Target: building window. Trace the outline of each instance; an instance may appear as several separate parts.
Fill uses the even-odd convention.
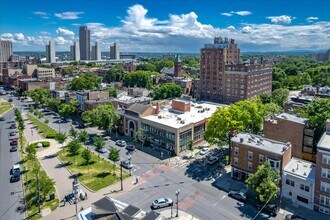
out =
[[[289,196],[292,196],[292,191],[289,191]]]
[[[271,167],[274,169],[279,170],[280,166],[280,161],[279,160],[275,160],[268,158],[267,157],[267,162],[269,162]]]
[[[239,149],[240,148],[236,147],[234,149],[234,154],[237,155],[239,154]]]
[[[330,206],[330,197],[324,196],[325,195],[320,195],[320,204],[327,206]]]
[[[286,184],[294,187],[295,186],[295,182],[293,180],[287,179],[286,180]]]
[[[306,186],[302,184],[300,184],[300,189],[305,191],[308,192],[309,192],[309,186]]]
[[[238,163],[238,158],[235,157],[234,160],[234,165],[237,165]]]
[[[321,191],[330,192],[330,184],[325,182],[321,182]]]
[[[253,159],[253,152],[249,151],[248,152],[248,159],[251,160]]]
[[[264,161],[264,155],[259,154],[259,162],[261,165]]]
[[[330,178],[330,170],[328,169],[322,168],[321,176],[325,178]]]
[[[248,162],[248,170],[251,171],[252,171],[252,163],[250,162]]]
[[[323,155],[322,158],[322,162],[323,164],[327,164],[330,165],[330,156],[326,155]]]
[[[297,196],[297,200],[306,204],[308,204],[308,199],[305,198],[300,196]]]

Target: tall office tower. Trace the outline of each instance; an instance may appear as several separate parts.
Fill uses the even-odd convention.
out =
[[[92,57],[91,55],[92,60],[101,60],[101,50],[100,50],[98,42],[95,42],[95,46],[92,46]]]
[[[55,48],[54,43],[53,41],[49,41],[49,45],[46,45],[46,62],[48,63],[52,63],[56,62],[55,53]]]
[[[70,46],[70,50],[71,60],[74,61],[79,61],[80,59],[80,55],[79,44],[78,42],[74,42],[74,45]]]
[[[120,58],[120,48],[118,43],[114,43],[113,46],[110,46],[110,59],[115,59],[119,60]]]
[[[4,62],[8,61],[10,57],[13,53],[12,46],[12,42],[10,41],[6,41],[0,40],[0,62]]]
[[[79,39],[80,55],[80,59],[83,60],[90,60],[90,30],[88,30],[87,26],[81,26],[79,29]]]

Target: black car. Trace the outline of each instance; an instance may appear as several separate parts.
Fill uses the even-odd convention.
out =
[[[306,220],[306,219],[300,216],[301,215],[293,214],[288,214],[287,216],[286,214],[285,220]]]
[[[10,132],[10,136],[15,136],[16,134],[16,132]]]
[[[125,148],[126,150],[131,151],[135,151],[136,147],[135,149],[135,146],[131,145],[127,145]]]
[[[246,193],[247,192],[241,191],[230,191],[228,194],[228,196],[243,202],[247,200]]]
[[[264,203],[256,203],[256,205],[258,209],[258,210],[262,209],[262,212],[267,214],[273,217],[275,217],[277,214],[279,210],[279,208],[274,204],[268,204],[264,206]]]
[[[16,182],[20,180],[20,172],[18,171],[14,171],[13,175],[11,176],[10,180],[11,184],[12,182]]]
[[[12,129],[16,129],[16,124],[11,124],[9,128]]]
[[[12,146],[10,150],[10,152],[14,152],[17,151],[17,146]]]
[[[10,99],[9,97],[8,102],[12,102],[13,101],[11,97]]]
[[[0,121],[5,121],[5,118],[1,116],[0,119]]]
[[[79,124],[79,128],[87,128],[87,125],[85,124]]]

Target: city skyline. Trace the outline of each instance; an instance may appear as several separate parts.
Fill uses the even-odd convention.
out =
[[[169,52],[198,53],[200,48],[206,43],[210,43],[216,35],[235,39],[243,51],[259,52],[301,50],[322,50],[330,47],[330,15],[326,12],[330,7],[330,3],[322,0],[314,1],[268,1],[266,5],[259,1],[216,1],[210,0],[206,2],[196,1],[188,6],[186,1],[160,1],[155,4],[151,1],[123,1],[119,3],[112,1],[95,1],[93,5],[88,1],[82,0],[78,2],[55,1],[51,0],[46,3],[40,4],[40,0],[31,0],[28,5],[24,4],[17,0],[15,4],[11,1],[3,0],[0,4],[0,36],[2,40],[9,40],[13,42],[13,51],[42,51],[49,40],[54,40],[57,51],[69,51],[74,41],[78,41],[79,27],[86,24],[91,31],[91,44],[98,41],[102,52],[109,51],[109,47],[115,42],[120,43],[122,52]],[[13,9],[17,13],[12,13]]]

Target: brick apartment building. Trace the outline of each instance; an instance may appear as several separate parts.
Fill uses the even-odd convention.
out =
[[[198,99],[224,103],[229,103],[252,98],[264,93],[271,93],[272,79],[272,65],[264,63],[260,64],[251,63],[240,64],[240,51],[234,39],[223,38],[219,37],[220,38],[214,38],[214,44],[205,44],[200,53],[200,73],[199,92],[195,95]]]
[[[239,133],[231,139],[231,144],[232,148],[231,155],[231,163],[232,167],[231,176],[236,179],[240,180],[245,181],[250,173],[256,173],[258,166],[262,164],[267,161],[275,169],[281,172],[282,170],[291,159],[291,144],[288,142],[281,142],[269,139],[259,136],[251,134],[243,133]]]
[[[317,156],[316,165],[315,184],[314,205],[314,209],[325,214],[330,215],[330,119],[328,119],[326,123],[326,131],[321,138],[317,145]]]
[[[305,118],[299,117],[295,115],[287,113],[281,113],[273,117],[270,115],[265,118],[263,128],[264,136],[267,138],[273,139],[278,141],[289,142],[292,144],[292,156],[301,159],[307,160],[312,162],[316,162],[315,152],[316,154],[316,141],[314,136],[315,134],[315,129],[307,127],[307,121]]]
[[[77,92],[76,95],[78,103],[78,108],[80,111],[84,111],[87,109],[85,105],[87,101],[91,101],[93,102],[89,102],[90,107],[87,108],[90,109],[100,104],[104,104],[107,102],[109,102],[109,92],[107,91],[84,91],[82,92]],[[106,102],[100,102],[104,100],[106,100]]]

